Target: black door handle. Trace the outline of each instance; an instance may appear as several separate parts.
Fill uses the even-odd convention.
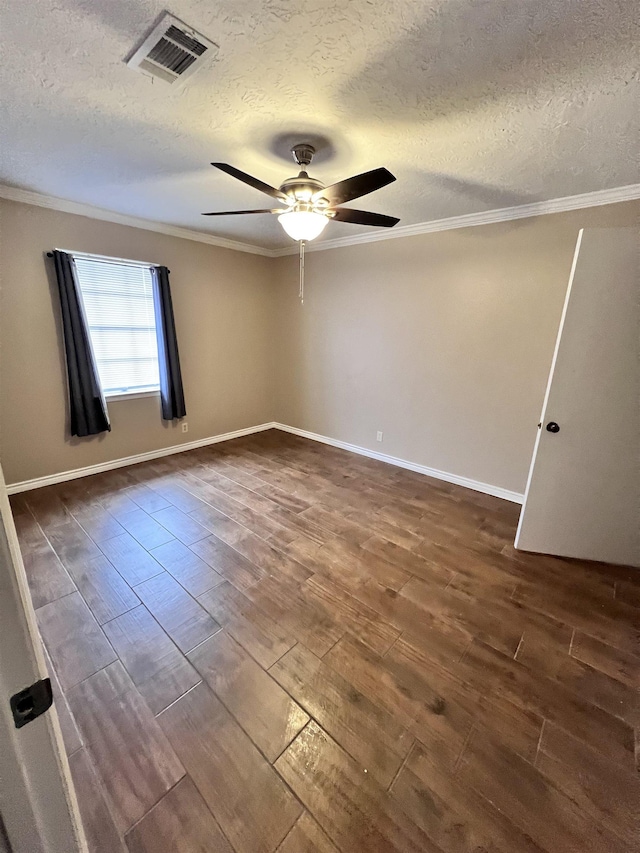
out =
[[[549,422],[546,426],[546,430],[552,433],[557,433],[561,430],[560,429],[559,425],[555,422],[551,421],[553,422]]]

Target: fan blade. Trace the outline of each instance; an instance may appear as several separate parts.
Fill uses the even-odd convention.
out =
[[[203,213],[202,215],[211,216],[243,215],[246,214],[273,214],[286,212],[287,208],[282,208],[280,209],[261,209],[249,210],[227,211],[220,211]]]
[[[229,164],[215,162],[210,164],[233,177],[264,193],[280,200],[287,201],[287,196],[279,190],[267,184],[252,176],[237,169]]]
[[[336,214],[331,217],[335,220],[370,226],[389,227],[393,227],[400,221],[399,218],[384,215],[360,210],[345,208],[339,208],[330,212]]]
[[[379,168],[349,178],[324,188],[313,195],[313,199],[326,198],[331,205],[342,204],[360,197],[383,187],[396,180],[395,176],[390,173],[386,168]]]

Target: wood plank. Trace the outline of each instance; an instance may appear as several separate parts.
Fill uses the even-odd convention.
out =
[[[343,579],[347,576],[356,582],[362,582],[369,578],[373,578],[381,584],[395,590],[401,590],[412,576],[404,569],[395,565],[382,557],[344,540],[335,540],[326,543],[320,550],[318,554],[318,560],[322,562],[322,569],[319,565],[317,570],[325,574],[333,574],[337,572],[339,577]],[[442,582],[443,587],[448,582],[450,575]]]
[[[134,586],[145,581],[154,576],[163,572],[162,567],[129,533],[104,541],[99,545],[105,555],[130,585]]]
[[[233,853],[233,849],[209,810],[191,779],[187,775],[158,802],[126,836],[129,853]]]
[[[322,560],[318,559],[322,552],[322,547],[304,536],[298,535],[294,532],[283,530],[282,534],[270,537],[269,542],[280,551],[305,569],[309,575],[322,569]]]
[[[542,849],[479,793],[440,768],[437,762],[432,761],[428,750],[418,743],[391,788],[392,796],[421,829],[447,853],[476,853],[480,851],[499,853],[542,853]]]
[[[99,487],[100,477],[95,475],[89,476],[67,481],[56,485],[55,490],[71,514],[74,514],[75,510],[89,510],[94,508],[98,509],[102,508],[99,501],[100,493],[104,490]]]
[[[333,533],[318,525],[313,522],[309,518],[278,506],[270,508],[269,516],[280,524],[284,530],[291,533],[293,537],[303,536],[318,545],[322,545],[335,538]]]
[[[393,590],[382,586],[373,579],[368,579],[356,586],[349,586],[346,591],[375,611],[387,622],[403,633],[404,638],[411,637],[414,644],[422,648],[428,648],[431,656],[438,658],[446,668],[461,658],[472,639],[472,635],[459,626],[448,620],[425,609],[417,603]]]
[[[258,492],[283,508],[296,513],[303,511],[310,506],[309,502],[300,497],[283,490],[266,482],[262,482],[255,488]]]
[[[302,809],[287,787],[206,684],[200,684],[164,711],[158,719],[168,737],[215,818],[237,853],[272,853],[300,816]]]
[[[167,572],[163,573],[137,586],[136,590],[143,602],[181,651],[186,653],[222,628]]]
[[[63,690],[67,691],[71,687],[114,661],[117,657],[105,636],[80,594],[75,592],[39,608],[36,613],[41,634],[58,674]]]
[[[116,660],[99,671],[92,676],[75,685],[66,692],[70,706],[81,732],[83,732],[84,724],[91,726],[95,724],[101,709],[129,690],[134,689],[134,685],[121,662]]]
[[[143,605],[104,625],[105,632],[136,686],[152,711],[156,715],[201,680],[199,675]]]
[[[246,596],[272,619],[284,627],[320,658],[345,634],[345,628],[336,621],[320,600],[313,600],[301,590],[300,585],[284,577],[271,575],[245,591]]]
[[[139,483],[129,487],[125,490],[125,494],[142,509],[148,513],[153,513],[163,509],[171,505],[167,500],[143,483]]]
[[[204,465],[198,469],[197,476],[215,489],[220,498],[233,499],[233,503],[226,504],[227,507],[235,506],[235,502],[259,513],[268,513],[278,507],[270,499],[250,488],[243,485],[226,476],[215,469]],[[224,506],[218,507],[224,512]]]
[[[120,523],[101,506],[90,505],[85,508],[73,508],[73,515],[75,519],[94,542],[99,543],[124,533],[125,529]]]
[[[418,554],[379,536],[372,536],[362,544],[362,548],[386,560],[393,565],[399,567],[416,578],[421,578],[430,582],[437,582],[442,578],[451,576],[450,570],[443,569],[436,563],[430,562]]]
[[[69,511],[61,499],[55,485],[26,492],[25,497],[26,503],[33,516],[47,536],[55,529],[66,524],[72,520]]]
[[[101,504],[113,516],[119,521],[123,521],[127,515],[140,509],[129,496],[126,489],[130,486],[125,476],[123,483],[124,489],[117,491],[107,490],[101,494],[99,500]],[[119,472],[107,472],[111,475]]]
[[[477,601],[472,597],[442,589],[436,585],[426,583],[423,579],[414,578],[401,590],[400,594],[437,616],[452,622],[460,628],[509,656],[513,656],[517,649],[524,629],[521,621],[513,619],[505,619],[503,613],[496,613],[487,607],[479,607]]]
[[[339,853],[338,849],[332,843],[316,822],[308,813],[304,812],[293,828],[279,847],[276,853]]]
[[[27,493],[19,493],[9,497],[12,514],[17,533],[21,543],[26,545],[36,543],[45,539],[43,532],[33,515],[27,503],[26,496]]]
[[[100,549],[72,517],[68,516],[66,523],[59,526],[54,526],[47,532],[47,538],[64,566],[68,569],[74,565],[81,565],[86,561],[100,556]]]
[[[279,574],[298,582],[302,582],[311,576],[312,572],[280,550],[253,533],[247,533],[232,546],[254,565],[258,567],[264,574]]]
[[[563,661],[569,657],[574,630],[566,624],[562,630],[552,632],[538,628],[526,627],[524,631],[516,652],[513,657],[534,671],[548,674],[552,671],[557,672]]]
[[[414,671],[428,680],[431,687],[438,690],[445,701],[452,700],[462,707],[473,719],[474,728],[499,737],[503,743],[519,755],[533,763],[535,759],[543,723],[541,714],[513,703],[499,690],[492,689],[486,684],[483,689],[473,678],[466,678],[466,667],[456,663],[443,667],[437,656],[433,656],[432,642],[417,644],[413,638],[403,636],[386,657],[386,665],[399,674]]]
[[[182,479],[185,488],[217,511],[255,535],[265,538],[281,529],[281,525],[272,519],[262,511],[251,508],[231,497],[227,494],[196,477],[189,474],[183,474]],[[246,490],[256,502],[264,506],[271,506],[271,502],[256,493]],[[225,539],[217,529],[212,531]],[[204,526],[209,526],[208,522],[203,521]]]
[[[640,657],[602,642],[580,631],[576,631],[571,646],[571,655],[586,664],[635,689],[640,688]]]
[[[176,539],[151,551],[152,555],[184,588],[192,596],[197,597],[223,582],[224,578],[214,570],[191,550]]]
[[[249,561],[228,545],[215,536],[211,536],[192,544],[191,550],[220,575],[240,590],[244,590],[256,583],[265,576],[265,572]]]
[[[249,532],[247,528],[215,507],[208,504],[193,495],[191,497],[199,502],[200,506],[189,512],[190,516],[195,519],[219,539],[229,545],[234,545]],[[278,528],[274,524],[274,530],[268,531],[267,536]]]
[[[162,525],[153,517],[141,509],[136,507],[133,511],[127,513],[120,518],[120,523],[129,534],[141,544],[143,548],[150,550],[173,540],[174,536],[167,528]]]
[[[539,652],[539,644],[535,644],[532,650],[527,644],[527,636],[526,631],[516,657],[516,659],[530,668],[559,682],[586,701],[629,723],[630,726],[640,726],[640,691],[586,664],[557,647],[545,648],[543,657]]]
[[[172,787],[184,776],[184,769],[146,704],[124,672],[119,662],[91,676],[68,692],[69,701],[102,784],[108,795],[113,816],[120,833],[124,833],[137,821]]]
[[[43,649],[47,666],[47,671],[51,680],[53,699],[53,703],[58,715],[67,757],[82,747],[82,740],[78,728],[69,708],[68,702],[60,684],[55,668],[52,663],[47,648],[43,644]]]
[[[154,513],[153,517],[176,538],[185,545],[189,545],[211,535],[210,531],[201,525],[193,518],[175,507],[168,507]]]
[[[309,602],[316,602],[328,612],[354,636],[374,651],[383,655],[393,644],[400,634],[399,630],[388,623],[377,613],[361,601],[336,586],[330,579],[315,575],[301,589]]]
[[[472,737],[461,760],[459,777],[497,807],[504,815],[545,850],[561,850],[565,853],[622,853],[629,849],[590,814],[576,807],[575,803],[534,767],[495,741],[483,735]]]
[[[106,558],[101,555],[81,564],[75,563],[70,567],[69,571],[79,590],[100,625],[136,607],[140,602],[138,597]]]
[[[246,487],[259,492],[264,483],[259,477],[254,475],[244,468],[241,461],[240,466],[231,463],[223,451],[216,454],[215,461],[210,454],[203,458],[203,463],[208,467],[213,467],[229,479]]]
[[[592,815],[626,844],[632,850],[640,838],[640,780],[635,772],[621,768],[567,732],[551,723],[546,723],[542,735],[536,765],[542,774],[551,780],[563,791],[586,813]]]
[[[98,779],[86,749],[82,748],[69,757],[69,764],[79,806],[80,815],[91,853],[126,853],[126,848],[117,830],[107,804],[103,789]]]
[[[318,504],[303,510],[301,516],[334,534],[358,546],[362,545],[371,535],[370,528],[363,529],[362,525],[354,522],[351,518],[339,512],[335,512],[325,506]]]
[[[617,581],[615,585],[615,598],[622,602],[640,609],[640,583],[637,577],[634,576],[633,578]],[[635,571],[637,576],[637,568]]]
[[[148,484],[150,488],[170,504],[180,509],[186,513],[190,513],[194,511],[207,508],[206,503],[185,489],[180,481],[172,477],[164,477],[159,479],[150,481]]]
[[[368,603],[375,609],[379,610],[389,622],[402,631],[402,639],[427,652],[431,658],[440,662],[444,668],[452,668],[463,656],[473,638],[469,631],[449,619],[444,615],[428,611],[419,604],[391,590],[387,590],[372,582],[354,590],[354,595]]]
[[[257,607],[229,582],[226,581],[197,598],[199,602],[213,617],[263,668],[267,669],[295,645],[297,639]]]
[[[414,742],[413,736],[386,711],[374,703],[326,664],[299,644],[270,668],[270,674],[323,728],[326,732],[370,773],[385,788],[389,786]]]
[[[445,690],[440,680],[430,683],[430,673],[420,673],[418,668],[405,661],[389,663],[386,658],[381,658],[370,651],[361,643],[350,638],[342,638],[325,657],[326,663],[338,672],[356,688],[382,707],[440,757],[443,765],[453,769],[470,733],[473,723],[473,715]]]
[[[510,660],[484,644],[474,641],[465,655],[469,676],[486,685],[492,685],[513,703],[539,714],[546,719],[564,728],[624,766],[633,766],[635,745],[632,726],[585,701],[556,681],[534,673],[517,661]]]
[[[376,514],[358,511],[349,512],[348,518],[354,523],[369,531],[382,539],[408,550],[418,553],[418,549],[424,542],[424,532],[421,528],[420,534],[407,528],[383,515],[380,509]],[[421,522],[425,521],[423,516]]]
[[[20,540],[21,552],[34,608],[39,608],[75,591],[77,587],[47,541],[41,536],[38,541],[27,542]]]
[[[255,744],[270,761],[274,761],[308,722],[310,718],[271,677],[224,630],[197,647],[189,654],[189,658],[198,671]]]
[[[598,596],[596,602],[582,603],[572,587],[564,590],[554,589],[554,595],[550,596],[547,588],[521,583],[514,594],[514,599],[540,612],[551,615],[568,623],[603,642],[608,642],[632,654],[637,654],[640,650],[640,633],[637,609],[625,604],[619,600],[611,599],[607,608],[603,599]]]
[[[409,819],[393,799],[373,780],[363,773],[363,769],[322,730],[313,720],[276,762],[275,767],[334,843],[343,850],[360,850],[372,853],[439,853],[440,849]]]

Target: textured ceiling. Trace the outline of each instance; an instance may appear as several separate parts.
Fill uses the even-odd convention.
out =
[[[296,172],[287,152],[288,143],[310,137],[326,140],[311,173],[328,183],[383,164],[397,176],[398,182],[352,205],[401,217],[403,225],[637,183],[640,118],[638,55],[640,28],[637,0],[311,0],[171,0],[95,0],[3,0],[0,32],[1,182],[153,220],[179,225],[271,248],[289,244],[274,216],[203,220],[200,211],[269,206],[269,199],[207,165],[212,160],[226,161],[275,185]],[[122,61],[165,8],[221,46],[218,55],[178,89],[129,69]],[[329,223],[324,237],[341,237],[367,230],[344,223]]]

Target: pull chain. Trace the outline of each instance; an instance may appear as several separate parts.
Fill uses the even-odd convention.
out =
[[[300,274],[299,293],[299,297],[302,305],[304,302],[304,279],[305,257],[305,241],[301,239],[300,244]]]

